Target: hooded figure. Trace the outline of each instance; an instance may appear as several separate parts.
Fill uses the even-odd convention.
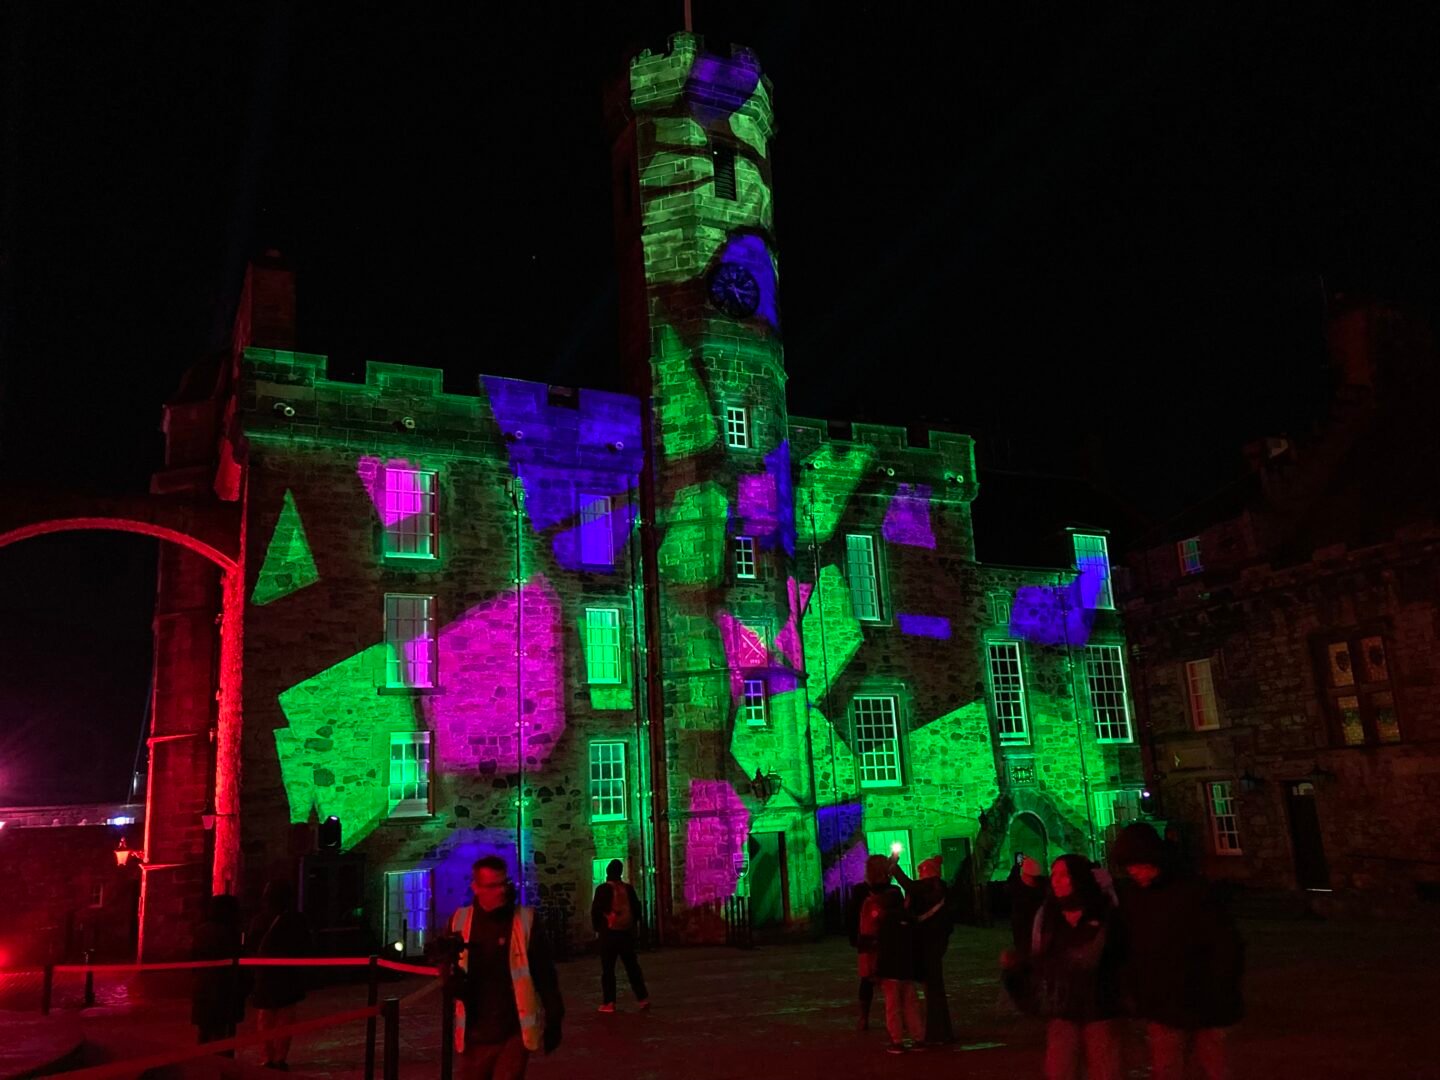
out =
[[[856,948],[859,980],[858,1000],[859,1004],[858,1029],[867,1030],[880,954],[880,915],[883,909],[877,901],[888,892],[903,903],[900,892],[891,882],[892,862],[885,856],[876,854],[868,857],[865,864],[865,880],[853,887],[847,912],[848,933],[851,944]]]

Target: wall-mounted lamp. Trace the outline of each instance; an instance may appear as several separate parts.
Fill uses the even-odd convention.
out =
[[[273,406],[274,412],[287,419],[295,417],[295,410],[293,406],[284,401],[276,401]]]
[[[756,774],[749,782],[749,790],[756,799],[763,803],[767,802],[780,789],[780,778],[774,774],[765,775],[757,766]]]
[[[144,852],[139,850],[129,849],[123,836],[113,854],[115,858],[117,867],[125,867],[132,857],[143,864]]]
[[[523,430],[518,429],[506,433],[505,436],[508,440],[517,442],[523,440],[524,436]]]
[[[417,427],[415,417],[409,416],[404,416],[395,422],[396,430],[409,431],[414,431]]]

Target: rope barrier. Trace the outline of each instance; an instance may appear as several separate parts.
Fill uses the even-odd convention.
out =
[[[136,1076],[147,1070],[200,1057],[208,1057],[223,1051],[319,1030],[379,1015],[382,1007],[377,1005],[357,1009],[292,1024],[162,1053],[89,1067],[57,1074],[73,1080],[107,1080],[111,1078]]]
[[[129,964],[60,964],[53,967],[55,973],[77,974],[90,973],[110,974],[128,972],[199,969],[231,966],[235,962],[230,959],[217,960]],[[241,967],[364,967],[369,965],[369,957],[296,958],[274,957],[243,957],[238,960]],[[381,958],[378,962],[381,967],[410,974],[435,975],[438,969],[434,967],[406,964]]]

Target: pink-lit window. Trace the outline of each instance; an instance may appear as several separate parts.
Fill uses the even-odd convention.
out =
[[[1200,537],[1192,537],[1177,542],[1177,554],[1181,572],[1185,575],[1199,574],[1204,569],[1201,557]]]
[[[1238,832],[1238,815],[1230,781],[1207,783],[1208,806],[1212,837],[1215,854],[1236,855],[1242,854]]]
[[[437,515],[437,474],[433,471],[387,466],[384,470],[384,515],[385,526],[384,555],[394,558],[432,559],[436,557]]]
[[[1214,730],[1220,727],[1217,701],[1213,683],[1212,661],[1208,658],[1185,663],[1186,679],[1192,728],[1197,731]]]
[[[434,596],[408,594],[385,594],[385,628],[387,648],[386,685],[390,687],[430,688],[437,685],[437,643],[434,628]]]

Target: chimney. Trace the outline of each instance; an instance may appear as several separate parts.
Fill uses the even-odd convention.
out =
[[[296,344],[295,321],[295,273],[280,251],[272,248],[253,260],[247,269],[246,279],[235,324],[235,342],[238,350],[248,346],[286,350],[294,350]]]

